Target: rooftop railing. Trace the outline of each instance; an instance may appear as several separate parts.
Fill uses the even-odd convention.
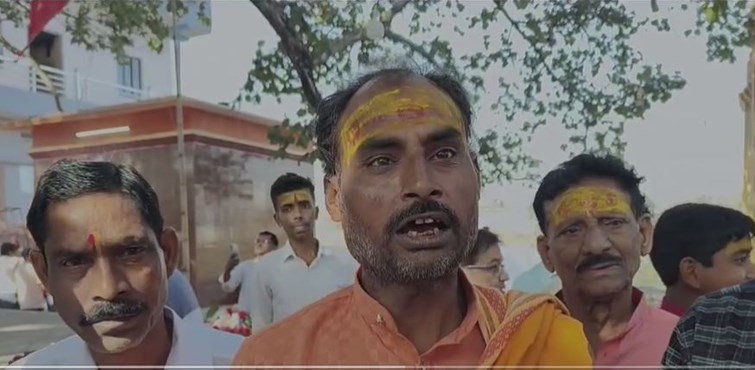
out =
[[[139,101],[155,97],[149,86],[140,89],[111,82],[89,76],[76,69],[66,71],[53,67],[42,65],[37,68],[25,58],[17,60],[13,57],[0,55],[0,85],[7,86],[29,91],[52,94],[56,92],[63,97],[73,100],[99,105],[112,105]],[[48,76],[51,84],[46,83],[40,69]]]

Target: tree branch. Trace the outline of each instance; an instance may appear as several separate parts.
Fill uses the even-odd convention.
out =
[[[328,53],[323,53],[313,58],[315,62],[314,65],[320,65],[329,55],[333,55],[342,52],[351,46],[362,40],[364,36],[362,28],[329,43]],[[389,30],[395,15],[401,13],[412,0],[392,0],[391,3],[390,13],[387,19],[382,20],[385,30]]]
[[[345,50],[356,43],[363,39],[362,29],[351,34],[346,35],[340,38],[329,43],[329,47],[327,51],[319,54],[319,55],[313,58],[315,65],[320,65],[331,55],[337,54]]]
[[[283,4],[278,2],[266,0],[250,0],[253,5],[258,9],[272,27],[280,39],[284,52],[291,62],[298,76],[302,86],[303,93],[308,104],[312,107],[317,107],[322,99],[321,93],[317,87],[313,73],[314,65],[310,54],[300,37],[289,26],[290,20],[285,17],[283,10]]]
[[[434,59],[432,55],[419,45],[412,42],[412,41],[401,35],[397,34],[390,30],[385,30],[385,37],[390,40],[396,43],[404,46],[413,52],[420,55],[430,63],[434,68],[439,69],[444,69]]]
[[[507,0],[494,0],[496,7],[504,16],[511,24],[512,26],[523,39],[529,43],[531,47],[535,50],[539,58],[541,63],[550,76],[555,82],[560,80],[553,71],[550,65],[547,64],[545,55],[542,50],[532,38],[526,35],[519,25],[518,22],[513,19],[505,8],[504,5]]]

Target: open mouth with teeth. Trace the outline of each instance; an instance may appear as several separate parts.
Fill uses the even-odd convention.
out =
[[[411,238],[427,238],[437,236],[442,232],[448,229],[448,224],[442,217],[434,216],[424,216],[412,219],[403,224],[403,226],[398,229],[397,233],[401,235],[405,235]]]

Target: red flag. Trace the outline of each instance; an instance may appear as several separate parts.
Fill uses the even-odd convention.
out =
[[[28,44],[31,44],[35,37],[41,33],[46,25],[59,13],[60,13],[69,1],[70,0],[32,0],[30,8],[30,18],[28,32]]]

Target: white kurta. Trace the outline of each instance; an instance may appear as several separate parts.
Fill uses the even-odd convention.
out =
[[[165,366],[217,366],[222,367],[230,365],[244,338],[236,335],[215,330],[207,326],[184,320],[172,311],[166,308],[173,316],[173,340],[172,347]],[[25,367],[46,366],[67,366],[96,367],[86,344],[80,337],[74,335],[35,352],[11,365],[14,366]]]

